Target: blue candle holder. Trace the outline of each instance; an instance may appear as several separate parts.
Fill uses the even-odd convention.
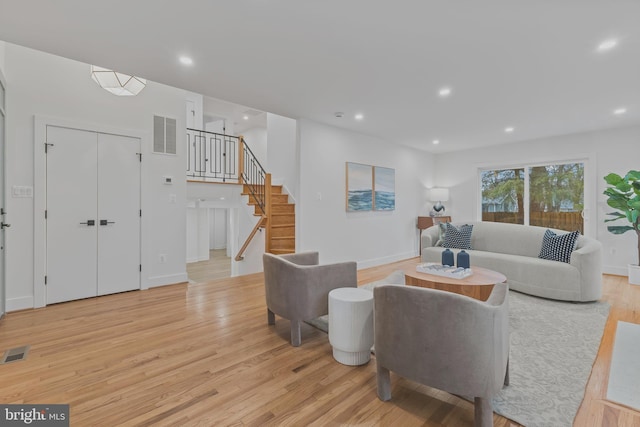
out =
[[[442,265],[454,266],[454,256],[453,252],[449,249],[447,247],[442,253]]]
[[[468,253],[463,250],[461,250],[457,255],[457,267],[462,268],[470,268],[470,257]]]

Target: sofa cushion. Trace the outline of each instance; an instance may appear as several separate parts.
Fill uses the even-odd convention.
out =
[[[442,247],[444,244],[446,233],[446,224],[448,223],[439,223],[437,224],[439,233],[438,238],[434,246],[438,247]]]
[[[447,248],[464,249],[471,249],[471,240],[473,228],[473,225],[465,224],[458,227],[446,222],[446,233],[445,233],[443,246]]]
[[[579,231],[558,235],[554,232],[547,229],[543,237],[541,249],[538,258],[569,263],[571,259],[571,255],[575,247],[576,241],[579,235]]]

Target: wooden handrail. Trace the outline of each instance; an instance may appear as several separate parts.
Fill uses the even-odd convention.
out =
[[[238,253],[235,257],[235,261],[240,261],[244,259],[243,255],[246,250],[248,246],[259,229],[263,226],[263,222],[265,222],[266,218],[263,214],[254,227],[241,248]]]

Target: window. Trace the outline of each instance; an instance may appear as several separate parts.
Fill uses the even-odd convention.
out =
[[[542,166],[529,168],[529,186],[530,190],[529,201],[529,224],[533,225],[572,231],[578,230],[583,233],[583,223],[582,212],[584,208],[584,163],[571,163]]]
[[[481,171],[482,211],[482,221],[505,222],[540,226],[584,233],[584,223],[582,215],[584,207],[584,163],[575,162],[516,168]]]
[[[503,222],[520,224],[524,224],[524,168],[516,168],[512,169],[494,170],[481,171],[482,193],[482,221]]]

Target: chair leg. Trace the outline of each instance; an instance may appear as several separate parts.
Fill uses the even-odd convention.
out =
[[[475,412],[474,425],[476,427],[493,427],[493,411],[491,402],[490,398],[482,397],[474,397]]]
[[[275,315],[271,310],[267,309],[268,325],[275,325]]]
[[[299,320],[292,320],[290,321],[291,325],[291,342],[292,346],[297,347],[301,345],[301,330],[300,332],[301,325],[301,321]]]
[[[387,401],[391,399],[391,390],[390,371],[386,368],[382,367],[378,362],[377,364],[377,394],[380,400]]]
[[[509,386],[510,379],[509,376],[509,359],[507,359],[506,374],[505,372],[504,384],[505,386]]]

